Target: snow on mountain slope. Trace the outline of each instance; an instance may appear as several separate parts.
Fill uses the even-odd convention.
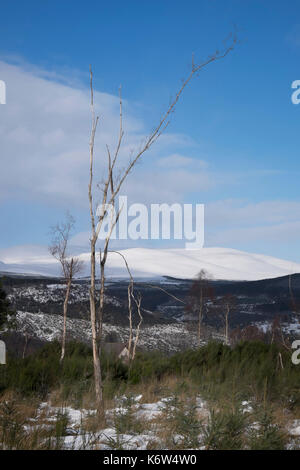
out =
[[[132,273],[137,278],[150,278],[166,276],[181,278],[194,278],[201,269],[207,270],[215,279],[238,280],[257,280],[282,276],[292,273],[300,273],[300,264],[264,255],[250,253],[228,248],[204,248],[197,250],[175,249],[158,249],[133,248],[120,251],[125,256]],[[59,275],[59,264],[46,252],[40,256],[33,253],[27,253],[24,249],[23,254],[2,256],[2,260],[6,264],[2,264],[0,270],[19,273],[29,273],[45,275]],[[107,276],[117,278],[128,277],[124,261],[118,253],[109,253],[107,264]],[[84,262],[83,276],[89,275],[89,253],[84,253],[79,256]]]
[[[201,269],[205,269],[216,279],[239,280],[255,280],[276,277],[296,272],[300,272],[300,264],[293,263],[268,256],[248,253],[232,249],[222,248],[205,248],[197,250],[173,249],[168,250],[164,249],[160,250],[146,249],[133,249],[123,250],[122,253],[126,258],[130,268],[135,276],[169,276],[183,278],[193,278],[198,274]],[[123,261],[121,257],[115,253],[110,253],[108,260],[108,274],[113,275],[120,275],[120,267]],[[125,269],[123,268],[121,273],[125,274]]]

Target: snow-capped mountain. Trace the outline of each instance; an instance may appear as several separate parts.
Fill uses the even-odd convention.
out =
[[[136,278],[155,278],[165,276],[188,279],[194,278],[204,268],[214,279],[233,280],[256,280],[279,277],[293,273],[300,273],[300,264],[260,254],[255,254],[228,248],[205,248],[193,250],[181,249],[162,249],[133,248],[120,251],[125,257],[132,273]],[[16,253],[10,253],[4,256],[1,253],[2,261],[0,268],[2,272],[9,272],[56,276],[60,275],[59,264],[47,252],[41,253],[28,252],[24,249]],[[108,256],[106,273],[108,277],[120,278],[129,277],[123,259],[118,253],[112,252]],[[89,253],[83,253],[78,256],[84,263],[83,276],[89,276]]]

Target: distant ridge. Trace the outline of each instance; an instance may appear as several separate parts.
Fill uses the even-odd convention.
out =
[[[177,249],[162,249],[132,248],[119,251],[125,256],[132,273],[136,278],[161,278],[168,275],[170,278],[191,279],[195,278],[201,269],[205,269],[215,280],[257,280],[274,278],[294,273],[300,273],[300,264],[265,255],[250,253],[234,249],[218,247],[214,248],[204,248],[195,250]],[[60,276],[59,265],[48,254],[40,257],[31,253],[26,255],[26,250],[22,258],[16,256],[10,260],[8,256],[3,264],[0,260],[0,272],[48,276]],[[128,274],[122,257],[116,253],[108,253],[106,276],[113,278],[127,278]],[[83,253],[79,256],[84,263],[84,270],[81,277],[89,276],[89,253]]]

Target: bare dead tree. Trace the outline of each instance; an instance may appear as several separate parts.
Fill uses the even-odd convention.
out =
[[[132,360],[134,360],[136,354],[136,350],[139,339],[140,329],[143,321],[143,317],[141,313],[141,307],[142,297],[140,293],[139,292],[137,297],[133,296],[137,309],[137,310],[139,317],[139,322],[137,326],[135,338],[133,346],[132,355]]]
[[[238,327],[234,329],[230,332],[230,344],[235,345],[243,341],[256,341],[267,342],[267,334],[256,325],[248,325],[244,328]]]
[[[157,289],[163,292],[175,300],[183,304],[187,304],[186,303],[183,299],[181,299],[173,294],[172,294],[165,289],[159,286],[158,286],[151,284],[143,284],[144,287],[152,288],[153,289]],[[136,284],[138,284],[137,282]]]
[[[134,280],[127,261],[125,256],[120,252],[113,250],[109,252],[115,253],[119,255],[123,258],[130,280],[128,287],[128,309],[129,317],[128,315],[129,323],[129,337],[128,341],[129,361],[130,364],[135,357],[137,344],[139,339],[140,329],[143,321],[143,317],[141,311],[141,307],[142,297],[140,292],[136,295],[134,291]],[[139,323],[138,323],[135,337],[133,340],[133,319],[132,300],[136,306],[137,311],[139,318]]]
[[[24,346],[22,355],[22,359],[24,359],[26,356],[28,344],[30,340],[28,333],[26,331],[24,339]]]
[[[222,297],[219,301],[219,312],[224,324],[224,332],[225,342],[228,346],[230,344],[229,331],[230,314],[235,310],[236,306],[236,300],[234,296],[230,294],[226,294],[226,295]]]
[[[210,285],[209,281],[211,277],[209,273],[203,269],[199,273],[196,280],[193,283],[189,293],[189,302],[186,308],[186,312],[192,316],[196,316],[197,326],[197,330],[198,346],[202,345],[201,344],[202,334],[202,328],[204,317],[208,310],[208,302],[213,300],[213,291]]]
[[[104,301],[105,269],[110,238],[119,218],[120,207],[116,213],[112,212],[110,230],[108,231],[100,257],[100,298],[98,311],[96,311],[95,283],[96,277],[96,246],[101,228],[109,212],[108,207],[115,207],[116,198],[129,174],[145,152],[149,150],[167,128],[171,117],[181,96],[194,77],[198,76],[199,72],[210,64],[226,57],[235,47],[237,43],[236,34],[231,34],[224,43],[223,50],[217,50],[203,62],[196,64],[193,57],[190,71],[187,77],[183,80],[179,89],[160,119],[158,123],[147,137],[140,147],[132,156],[127,165],[120,173],[117,179],[115,175],[117,163],[124,135],[123,124],[123,111],[121,89],[119,91],[120,112],[119,127],[119,135],[114,154],[106,145],[107,161],[106,174],[101,185],[102,196],[98,210],[94,207],[93,187],[94,171],[94,155],[95,137],[99,119],[95,114],[92,70],[90,66],[90,81],[91,131],[89,148],[90,162],[88,192],[91,227],[90,249],[91,253],[90,312],[91,318],[95,389],[97,410],[100,415],[104,416],[104,409],[102,385],[100,355],[101,345]]]
[[[75,220],[68,212],[66,215],[66,220],[51,227],[52,239],[49,250],[53,257],[58,260],[61,266],[61,271],[66,287],[65,297],[63,307],[63,323],[62,344],[60,361],[62,362],[65,355],[67,320],[68,303],[71,289],[72,281],[75,276],[80,273],[82,266],[81,261],[76,257],[69,257],[67,252],[71,233],[75,224]]]

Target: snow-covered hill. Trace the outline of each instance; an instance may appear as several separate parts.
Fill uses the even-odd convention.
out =
[[[238,280],[257,280],[282,276],[292,273],[300,273],[300,264],[260,254],[255,254],[227,248],[204,248],[197,250],[175,249],[158,249],[133,248],[120,251],[126,258],[132,273],[136,278],[152,278],[166,276],[181,278],[194,278],[201,269],[207,270],[215,279]],[[1,272],[29,273],[43,275],[59,275],[59,266],[46,251],[41,256],[31,253],[26,253],[25,249],[22,253],[2,257]],[[109,253],[107,265],[107,276],[117,278],[128,277],[124,261],[118,253]],[[89,253],[84,253],[79,256],[84,262],[83,276],[89,275]]]

